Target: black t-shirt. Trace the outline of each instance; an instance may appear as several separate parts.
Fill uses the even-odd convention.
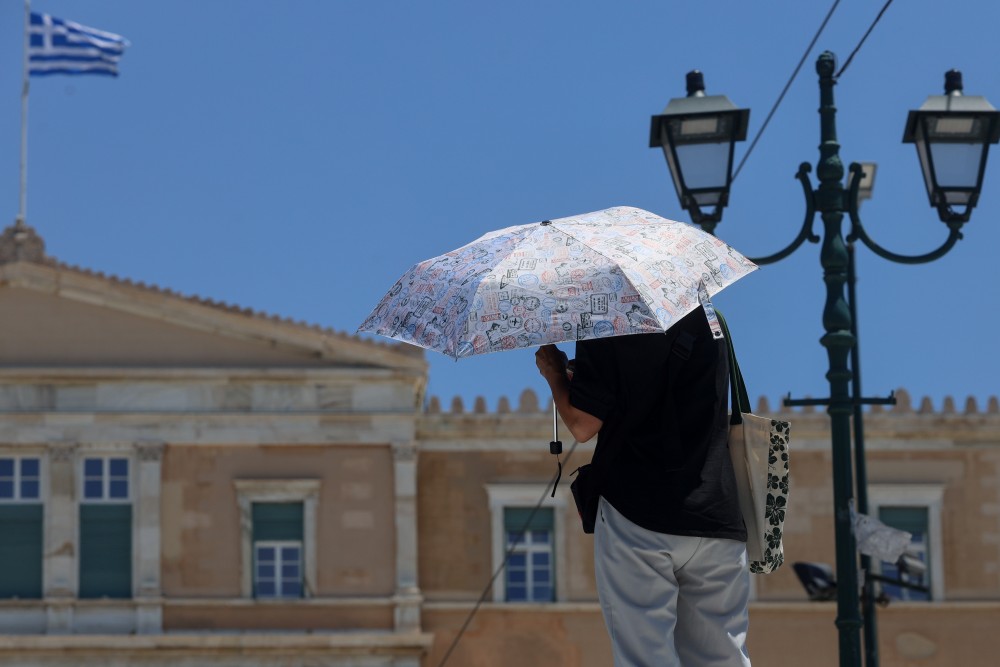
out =
[[[746,531],[738,505],[736,483],[728,449],[728,349],[724,340],[714,340],[703,310],[699,307],[664,333],[640,334],[578,341],[570,398],[572,405],[603,420],[593,461],[598,473],[601,495],[633,523],[652,531],[682,535],[746,540]],[[690,344],[675,343],[680,338]]]

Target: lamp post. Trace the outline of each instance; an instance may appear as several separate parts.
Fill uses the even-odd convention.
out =
[[[846,188],[836,131],[834,97],[836,61],[832,52],[823,52],[815,65],[819,76],[821,145],[817,169],[818,185],[814,190],[809,179],[810,163],[802,163],[796,175],[802,186],[806,204],[805,218],[799,234],[787,247],[771,255],[751,259],[760,265],[776,262],[791,254],[806,241],[821,243],[820,259],[827,291],[822,320],[825,332],[820,341],[828,353],[830,397],[823,399],[785,399],[785,405],[825,405],[830,415],[835,523],[838,639],[841,667],[861,666],[858,558],[850,515],[854,486],[852,467],[851,428],[852,414],[860,426],[861,404],[889,403],[894,400],[860,398],[853,290],[853,243],[859,240],[880,256],[895,262],[914,264],[932,261],[946,254],[962,236],[961,232],[979,198],[989,145],[1000,140],[1000,113],[981,97],[962,96],[961,74],[954,70],[946,74],[945,96],[931,96],[921,108],[909,114],[903,141],[916,144],[930,202],[950,231],[947,240],[933,252],[915,256],[894,254],[873,241],[862,226],[859,214],[859,192],[874,172],[852,163]],[[688,98],[671,101],[663,113],[652,118],[650,146],[663,148],[680,201],[695,223],[712,233],[728,201],[734,143],[745,138],[748,110],[738,109],[724,96],[705,97],[701,72],[688,73]],[[877,663],[871,595],[867,596],[865,615],[872,632],[866,634],[868,665],[872,667]],[[865,487],[863,449],[858,448],[859,487]],[[812,231],[817,211],[823,223],[822,238]],[[850,220],[850,233],[845,237],[842,228],[845,212]],[[851,289],[851,298],[845,297],[845,285]],[[714,208],[708,214],[701,209],[707,205]]]

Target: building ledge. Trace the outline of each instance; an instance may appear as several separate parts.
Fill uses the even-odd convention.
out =
[[[495,602],[487,602],[480,605],[480,611],[523,613],[533,613],[537,612],[554,613],[583,613],[600,612],[600,604],[596,601],[558,602],[521,603]],[[467,611],[476,605],[476,601],[464,601],[460,602],[448,601],[429,602],[425,601],[421,609],[428,611]]]
[[[903,612],[924,611],[936,612],[961,610],[966,611],[1000,611],[1000,600],[949,600],[947,601],[893,601],[886,607],[878,607],[879,614],[895,611]],[[819,602],[805,601],[756,601],[750,603],[750,610],[762,612],[784,612],[793,611],[797,613],[807,613],[811,612],[827,614],[836,613],[837,601]]]
[[[523,613],[579,613],[600,612],[600,603],[595,601],[532,603],[487,602],[480,605],[480,611]],[[967,610],[1000,611],[1000,600],[951,600],[949,601],[893,602],[886,608],[879,608],[880,614],[891,610],[906,611],[930,611]],[[827,614],[836,612],[836,601],[819,602],[803,601],[750,601],[749,610],[761,613],[781,613],[785,612]],[[468,601],[425,601],[422,610],[434,612],[468,611],[477,604],[473,599]]]
[[[12,635],[0,636],[0,655],[6,652],[42,651],[129,652],[177,651],[179,652],[230,651],[238,652],[245,651],[282,653],[288,651],[333,651],[343,653],[373,653],[426,651],[433,642],[433,634],[419,632],[405,633],[364,631],[360,632],[308,632],[294,633],[282,631],[271,632],[255,630],[251,632],[223,632],[219,631],[171,633],[155,635]]]

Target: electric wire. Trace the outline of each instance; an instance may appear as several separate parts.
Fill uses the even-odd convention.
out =
[[[839,79],[840,77],[851,63],[851,62],[886,11],[894,0],[888,0],[878,14],[855,48],[851,53],[841,68],[835,75],[834,79]]]
[[[771,109],[763,124],[757,132],[748,149],[741,160],[731,180],[735,181],[783,99],[815,45],[841,0],[835,0],[792,74]],[[834,77],[835,81],[841,77],[894,0],[887,0],[858,43]]]
[[[774,104],[761,127],[760,127],[734,173],[731,182],[735,181],[743,167],[784,98],[829,21],[840,3],[840,0],[835,0],[794,70]]]
[[[437,667],[443,667],[446,663],[470,624],[473,618],[490,592],[496,579],[505,568],[511,556],[531,524],[535,515],[541,507],[550,492],[554,495],[555,487],[561,474],[562,463],[560,466],[560,472],[550,480],[541,497],[529,514],[521,531],[517,532],[521,539],[513,541],[505,553],[504,559],[488,581],[475,605],[468,615],[446,652]],[[575,439],[566,456],[565,463],[568,463],[579,442]]]

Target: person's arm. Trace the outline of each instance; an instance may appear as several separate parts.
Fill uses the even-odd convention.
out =
[[[570,381],[566,375],[567,356],[551,344],[540,347],[535,354],[536,364],[540,373],[549,385],[556,408],[575,439],[580,442],[588,441],[598,433],[603,423],[601,419],[572,405],[570,401]]]

